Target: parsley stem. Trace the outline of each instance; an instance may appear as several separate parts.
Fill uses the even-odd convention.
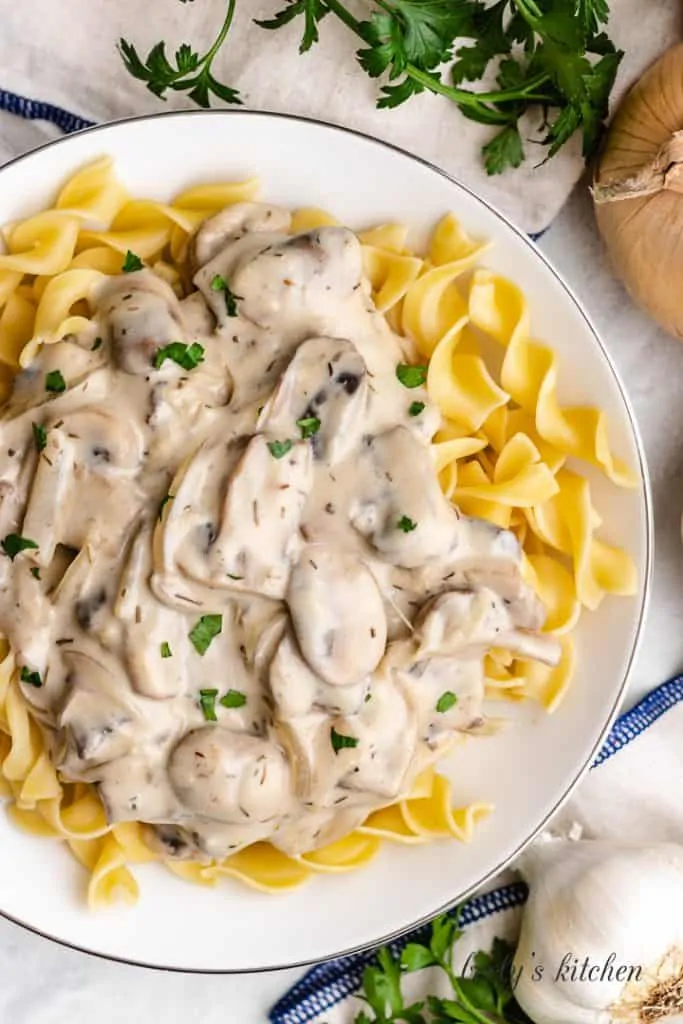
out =
[[[343,4],[338,2],[338,0],[327,0],[326,5],[329,10],[333,13],[357,35],[365,42],[368,43],[361,22],[350,13]]]
[[[542,17],[542,12],[533,0],[512,0],[513,5],[515,6],[520,14],[531,28],[536,29],[538,19]]]
[[[468,106],[477,106],[483,103],[492,102],[497,103],[519,99],[535,100],[541,102],[549,102],[549,97],[543,94],[536,95],[535,90],[549,81],[549,76],[545,73],[540,73],[527,81],[522,87],[488,92],[477,92],[449,86],[434,75],[408,64],[405,71],[410,77],[424,85],[432,91],[445,96],[460,104]]]
[[[532,77],[519,88],[481,92],[449,86],[433,73],[421,69],[408,62],[405,67],[405,73],[412,79],[431,91],[444,96],[461,105],[477,108],[488,102],[497,103],[521,99],[544,103],[550,102],[552,97],[535,91],[550,81],[550,76],[544,71]],[[369,44],[361,22],[351,14],[339,0],[326,0],[326,7],[333,13],[352,31],[365,42]],[[520,13],[526,13],[521,9],[528,0],[513,0],[520,6]]]
[[[219,33],[210,49],[206,53],[202,62],[205,66],[210,65],[213,59],[220,49],[224,42],[230,29],[234,15],[236,4],[236,0],[229,0],[228,6],[223,24]]]
[[[455,974],[450,964],[445,961],[441,961],[440,965],[447,975],[452,987],[458,1003],[471,1014],[473,1020],[481,1024],[504,1024],[504,1022],[499,1016],[493,1017],[490,1014],[481,1012],[467,997],[464,993],[460,984],[460,980]]]

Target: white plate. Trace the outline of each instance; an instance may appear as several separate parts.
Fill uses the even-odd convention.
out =
[[[652,551],[650,500],[642,446],[624,390],[602,345],[577,300],[533,244],[478,198],[437,170],[399,150],[336,127],[274,115],[240,112],[193,112],[143,118],[93,129],[51,144],[0,170],[0,224],[33,213],[53,201],[57,185],[84,163],[107,153],[115,158],[120,175],[132,194],[166,200],[175,192],[196,183],[261,175],[264,195],[276,204],[324,206],[353,228],[398,218],[425,232],[448,210],[453,210],[472,234],[496,241],[485,262],[518,282],[530,299],[534,335],[550,342],[561,358],[560,397],[564,402],[597,403],[609,413],[611,442],[618,453],[642,473],[643,483],[636,491],[618,491],[590,472],[606,538],[629,549],[639,569],[640,591],[634,599],[607,599],[597,613],[584,616],[578,632],[579,670],[566,701],[552,718],[533,706],[524,708],[507,734],[466,744],[449,763],[458,799],[492,801],[498,808],[468,847],[449,840],[412,848],[386,845],[369,868],[345,875],[318,877],[302,888],[280,896],[264,896],[229,881],[212,891],[190,886],[155,865],[136,870],[143,894],[138,906],[93,913],[85,910],[83,871],[57,843],[24,835],[0,817],[0,912],[33,930],[83,950],[149,966],[202,971],[239,971],[289,966],[346,953],[387,938],[455,903],[505,865],[553,814],[589,764],[618,707],[644,618]]]

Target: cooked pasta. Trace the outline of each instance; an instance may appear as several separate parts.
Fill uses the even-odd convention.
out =
[[[514,532],[523,548],[522,575],[547,607],[545,634],[558,639],[559,663],[547,666],[513,651],[494,649],[485,661],[486,695],[514,700],[531,699],[553,712],[570,684],[576,658],[571,634],[584,608],[595,610],[606,595],[634,595],[638,584],[631,558],[599,537],[601,522],[592,504],[589,482],[576,473],[577,460],[599,468],[616,487],[635,486],[636,476],[610,451],[605,416],[599,409],[561,408],[556,393],[558,360],[551,348],[531,337],[527,302],[518,287],[481,265],[489,244],[471,238],[450,213],[436,227],[424,256],[409,250],[407,227],[392,222],[359,231],[364,269],[375,306],[426,370],[427,393],[441,413],[441,426],[433,439],[432,454],[443,492],[464,512]],[[289,854],[262,840],[226,857],[203,862],[173,860],[150,848],[137,821],[109,824],[94,786],[57,778],[43,733],[22,694],[13,654],[5,643],[0,668],[0,771],[12,821],[36,835],[63,841],[89,873],[87,899],[92,908],[139,896],[131,865],[162,859],[173,873],[194,884],[213,885],[225,875],[268,893],[292,888],[316,874],[348,871],[369,862],[384,841],[419,845],[447,835],[467,843],[491,807],[482,803],[454,808],[452,785],[430,767],[416,778],[407,797],[373,811],[359,827],[313,852]],[[38,351],[87,326],[101,283],[121,272],[122,259],[132,252],[181,295],[189,282],[187,262],[195,230],[228,205],[256,198],[258,181],[197,185],[165,203],[130,198],[117,180],[111,160],[103,158],[77,172],[61,189],[53,208],[5,228],[6,254],[0,256],[0,386],[6,396],[18,367],[28,367]],[[326,210],[304,208],[294,212],[289,231],[298,233],[339,223]],[[481,332],[504,349],[501,374],[493,373],[480,348]]]

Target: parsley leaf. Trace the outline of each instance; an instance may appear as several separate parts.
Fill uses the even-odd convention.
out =
[[[99,336],[95,338],[95,339],[91,347],[91,351],[95,351],[99,349],[103,342],[103,338]]]
[[[60,370],[58,369],[46,374],[45,381],[45,391],[53,393],[63,393],[66,389],[66,384],[63,376]]]
[[[204,656],[214,638],[222,632],[222,614],[209,614],[201,617],[189,633],[189,638],[198,654]]]
[[[298,53],[303,54],[319,41],[318,24],[329,11],[323,0],[287,0],[288,6],[279,12],[271,19],[257,20],[256,24],[265,29],[277,29],[286,25],[299,15],[304,15],[304,29]]]
[[[206,721],[217,721],[216,706],[216,701],[218,694],[218,689],[201,689],[199,692],[199,704]]]
[[[405,533],[409,533],[415,530],[419,524],[406,515],[402,515],[398,520],[396,524],[397,528]]]
[[[530,1020],[514,999],[511,969],[514,947],[497,937],[489,953],[479,951],[467,957],[465,975],[457,975],[453,967],[454,947],[462,935],[458,922],[460,913],[457,909],[454,913],[436,918],[431,924],[431,936],[424,942],[408,942],[398,958],[386,947],[379,950],[375,961],[367,965],[362,976],[360,996],[371,1013],[363,1010],[355,1018],[355,1024],[443,1024],[455,1021],[464,1024],[531,1024]],[[452,991],[451,999],[427,995],[426,1000],[406,1006],[401,985],[403,974],[435,966],[444,973]]]
[[[153,364],[155,369],[160,369],[166,360],[171,360],[186,370],[190,371],[204,361],[204,347],[197,342],[187,345],[180,342],[173,342],[158,350],[154,358]]]
[[[238,316],[237,301],[242,299],[242,297],[232,292],[224,277],[217,273],[211,280],[210,286],[213,291],[223,291],[225,296],[226,309],[228,317],[234,317]]]
[[[41,581],[40,569],[37,567],[32,567],[30,571],[32,576],[37,580]]]
[[[300,428],[302,439],[307,439],[315,435],[320,430],[321,422],[317,417],[304,417],[296,420],[296,425]]]
[[[331,727],[330,736],[331,744],[335,754],[345,748],[356,748],[358,745],[359,739],[355,737],[338,733],[333,726]]]
[[[32,425],[32,429],[35,447],[39,453],[43,451],[47,444],[47,432],[44,426],[34,423]]]
[[[438,713],[445,713],[455,706],[458,700],[457,695],[451,691],[445,691],[439,698],[435,706]]]
[[[495,135],[482,149],[486,171],[491,175],[502,173],[508,167],[516,168],[520,166],[524,158],[524,151],[521,136],[516,125],[508,125]]]
[[[131,251],[127,249],[121,269],[123,273],[131,273],[144,269],[144,263],[138,256]]]
[[[572,120],[578,120],[577,129],[583,131],[585,156],[594,152],[605,121],[606,101],[614,81],[613,71],[622,58],[602,29],[609,16],[608,0],[373,0],[367,20],[359,20],[342,0],[286,0],[285,6],[273,18],[258,23],[269,30],[281,29],[300,16],[304,23],[301,53],[318,41],[318,25],[329,12],[362,43],[355,56],[362,69],[373,78],[385,75],[389,82],[381,87],[378,107],[394,108],[426,90],[450,99],[468,119],[503,129],[484,147],[483,158],[488,173],[496,174],[521,163],[524,153],[518,125],[520,117],[530,111],[556,110],[559,117],[568,106],[574,107],[571,117],[562,121],[561,130],[541,142],[557,152]],[[498,62],[496,88],[472,89],[460,87],[463,81],[477,82],[489,74],[492,62]],[[615,68],[599,68],[590,58],[611,53]],[[450,84],[442,79],[440,67],[451,59]]]
[[[413,401],[409,408],[409,414],[411,417],[415,417],[421,414],[425,407],[425,402]]]
[[[175,65],[167,58],[164,41],[156,42],[143,61],[132,42],[120,38],[118,49],[126,70],[135,78],[145,83],[146,87],[157,97],[164,98],[167,91],[186,92],[189,98],[200,107],[210,107],[212,95],[229,104],[239,105],[242,101],[238,91],[217,80],[212,73],[213,61],[221,49],[229,33],[235,10],[236,0],[228,0],[224,19],[216,37],[207,51],[201,55],[185,42],[179,46],[174,55]]]
[[[169,492],[163,498],[160,503],[158,511],[158,520],[161,521],[162,520],[165,507],[168,502],[174,499],[175,496]]]
[[[272,456],[276,459],[281,459],[290,451],[293,446],[293,441],[289,440],[280,441],[276,440],[268,443],[267,446]]]
[[[226,708],[238,708],[244,706],[247,701],[246,695],[242,692],[234,689],[229,689],[225,695],[219,699],[219,703]]]
[[[401,384],[407,388],[412,389],[425,385],[427,377],[427,366],[416,366],[405,364],[398,364],[396,371],[396,375]]]
[[[1,546],[5,554],[13,561],[18,554],[25,550],[38,548],[38,544],[34,541],[17,534],[9,534],[1,541]]]
[[[160,653],[162,659],[167,659],[172,657],[172,652],[169,644],[167,641],[163,641],[160,646]]]
[[[43,683],[41,676],[37,671],[31,671],[24,665],[21,670],[20,677],[21,681],[29,684],[37,688],[42,687]]]

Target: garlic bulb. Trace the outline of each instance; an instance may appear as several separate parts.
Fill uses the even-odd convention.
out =
[[[601,841],[550,840],[530,848],[516,865],[531,888],[513,967],[514,996],[536,1024],[642,1024],[660,1021],[683,1021],[683,846],[666,843],[649,846]]]

